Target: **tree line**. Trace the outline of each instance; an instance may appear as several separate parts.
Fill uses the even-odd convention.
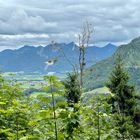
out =
[[[138,101],[139,99],[137,95],[134,87],[128,83],[129,79],[128,73],[124,69],[122,62],[119,57],[116,63],[114,69],[111,74],[109,80],[106,85],[112,93],[105,95],[100,94],[98,95],[94,95],[88,100],[88,104],[83,103],[82,100],[81,90],[79,84],[79,75],[76,75],[76,73],[69,73],[64,81],[60,81],[57,77],[53,76],[45,76],[44,79],[49,83],[41,88],[47,93],[45,94],[39,95],[35,98],[23,94],[23,92],[19,85],[8,82],[1,76],[0,79],[0,139],[3,140],[70,140],[135,140],[140,138],[140,111],[138,107]]]

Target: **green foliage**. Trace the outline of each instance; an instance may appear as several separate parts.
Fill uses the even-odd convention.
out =
[[[139,125],[137,125],[137,130],[133,127],[133,123],[138,124],[139,120],[139,110],[135,110],[134,123],[130,116],[122,118],[118,115],[112,114],[111,106],[107,101],[113,96],[109,92],[106,96],[103,94],[96,94],[96,96],[89,97],[85,103],[79,101],[79,89],[77,81],[77,77],[70,75],[73,77],[68,77],[66,84],[63,85],[57,77],[53,76],[45,76],[44,78],[47,84],[42,87],[44,94],[38,94],[35,96],[28,96],[24,95],[19,85],[6,81],[0,76],[0,140],[113,140],[118,139],[123,133],[129,140],[133,136],[128,133],[133,128],[135,136],[139,137],[138,132]],[[71,98],[71,105],[67,101],[66,97],[67,93],[74,94],[73,98]],[[83,98],[88,94],[86,92],[82,98]],[[75,95],[76,97],[78,101],[75,100]],[[117,127],[116,122],[119,123]],[[131,100],[129,103],[133,103]],[[119,128],[118,126],[123,126]]]
[[[139,81],[140,73],[140,54],[139,56],[140,48],[140,37],[133,40],[129,43],[125,45],[119,46],[116,52],[110,57],[99,62],[98,62],[94,65],[87,69],[86,70],[84,76],[84,84],[86,91],[105,86],[106,81],[108,81],[108,79],[116,61],[118,55],[119,53],[122,57],[124,62],[124,67],[128,72],[130,76],[129,83],[133,85],[134,84],[136,85],[136,89],[139,90],[140,90],[140,79]]]
[[[81,97],[79,83],[78,79],[78,75],[74,73],[69,73],[66,79],[63,83],[65,87],[65,96],[69,105],[71,106],[71,105],[79,102],[80,100],[80,95]]]
[[[22,95],[21,96],[21,91],[18,85],[8,84],[5,80],[1,78],[1,80],[0,87],[1,85],[0,92],[0,126],[1,124],[0,131],[0,138],[3,140],[8,139],[12,140],[13,139],[18,139],[22,137],[28,133],[29,131],[30,133],[30,128],[28,125],[28,111],[27,106],[22,99],[24,99]]]
[[[123,139],[131,139],[135,137],[134,135],[135,127],[136,124],[134,120],[136,107],[137,107],[137,103],[135,94],[135,90],[134,87],[129,85],[128,82],[129,78],[127,72],[124,70],[122,62],[120,55],[117,60],[117,62],[113,71],[110,78],[110,82],[107,85],[113,95],[110,99],[110,102],[112,106],[112,113],[114,113],[115,123],[114,123],[117,127],[117,131],[118,129],[119,133],[117,136],[118,138]]]

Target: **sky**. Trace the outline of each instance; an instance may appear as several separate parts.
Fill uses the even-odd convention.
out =
[[[93,25],[94,31],[91,37],[90,43],[97,45],[102,46],[108,43],[112,43],[117,45],[125,43],[136,37],[140,36],[140,0],[0,0],[0,50],[7,49],[13,49],[18,48],[24,45],[33,45],[37,46],[41,45],[45,46],[53,41],[60,43],[76,42],[77,40],[77,35],[81,32],[83,23],[86,19]]]

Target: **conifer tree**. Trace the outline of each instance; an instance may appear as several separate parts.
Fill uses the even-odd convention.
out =
[[[76,73],[69,73],[66,79],[63,83],[65,88],[65,95],[67,102],[68,107],[71,108],[70,110],[68,110],[67,110],[70,117],[68,117],[68,120],[66,128],[67,135],[66,139],[69,140],[73,139],[73,134],[76,129],[78,129],[79,125],[80,125],[79,122],[79,106],[78,104],[80,100],[81,94],[79,82],[78,78],[78,74]],[[71,110],[72,109],[73,107],[73,110]]]
[[[65,87],[65,96],[67,100],[68,105],[71,105],[79,102],[80,100],[80,95],[81,97],[80,93],[80,89],[79,85],[78,76],[76,73],[69,73],[67,77],[67,78],[63,83]]]
[[[121,140],[127,139],[131,139],[136,136],[134,136],[135,128],[135,124],[136,122],[134,121],[135,117],[135,113],[137,105],[136,101],[135,90],[134,86],[132,86],[128,84],[129,78],[128,74],[125,70],[123,66],[123,64],[121,56],[118,56],[115,66],[115,67],[111,75],[109,83],[107,83],[107,86],[110,90],[113,95],[110,100],[112,107],[112,113],[114,114],[115,118],[115,122],[117,129],[118,127],[119,134],[117,135],[118,139],[123,139]]]

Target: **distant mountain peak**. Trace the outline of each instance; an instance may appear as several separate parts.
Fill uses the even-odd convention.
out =
[[[75,45],[75,42],[71,42],[66,45]]]
[[[110,43],[108,43],[108,44],[103,47],[109,48],[113,47],[117,48],[116,47],[114,44]]]
[[[78,62],[78,58],[79,54],[77,46],[74,42],[69,42],[71,43],[59,43],[49,44],[46,46],[36,46],[26,45],[18,49],[12,50],[5,50],[4,52],[0,52],[0,67],[1,65],[3,69],[1,70],[6,71],[13,72],[24,71],[25,73],[37,71],[44,73],[46,72],[45,67],[45,62],[51,59],[55,59],[54,58],[58,59],[58,61],[55,65],[51,66],[47,69],[47,73],[49,71],[59,72],[70,71],[72,70],[71,65],[67,62],[65,56],[64,58],[64,53],[65,55],[73,64],[77,64]],[[102,60],[113,54],[116,50],[116,48],[110,49],[111,48],[88,47],[86,51],[87,59],[87,63],[88,61],[87,67],[90,66],[98,61]],[[64,51],[60,51],[60,47],[62,50]]]
[[[34,49],[36,47],[28,45],[24,45],[24,46],[18,49],[19,50],[27,50]]]

